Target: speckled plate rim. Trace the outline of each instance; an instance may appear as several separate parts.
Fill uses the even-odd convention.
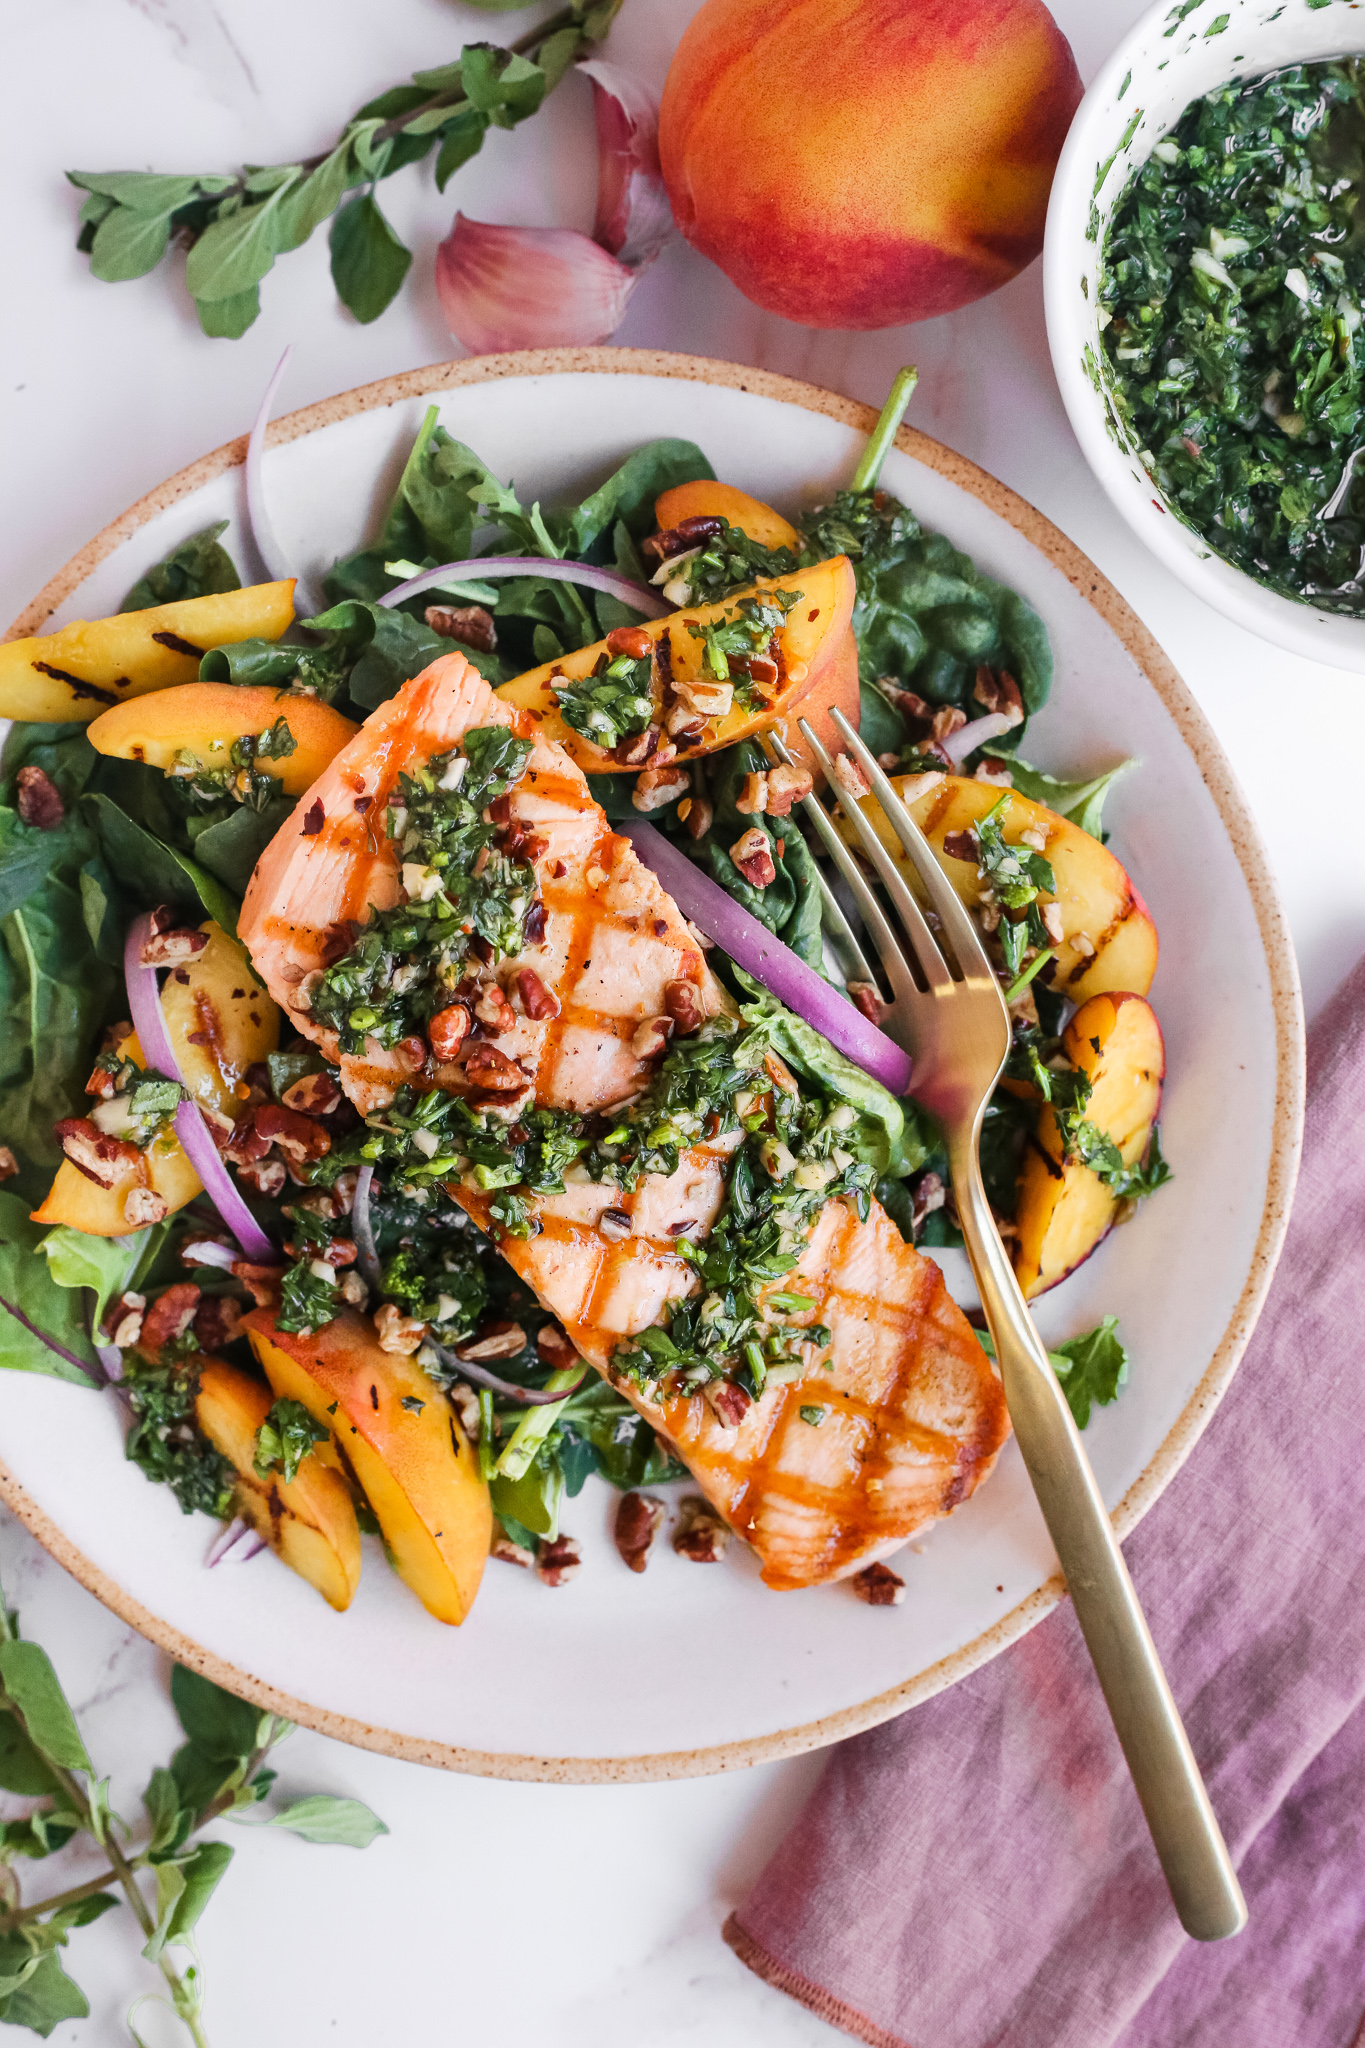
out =
[[[1179,1470],[1227,1389],[1259,1314],[1283,1243],[1298,1167],[1304,1114],[1305,1040],[1298,974],[1286,916],[1254,819],[1211,727],[1171,663],[1119,593],[1078,548],[1036,509],[976,465],[914,429],[903,428],[896,446],[976,498],[1021,533],[1104,619],[1155,689],[1194,759],[1222,821],[1247,884],[1265,955],[1275,1025],[1277,1088],[1266,1196],[1252,1260],[1238,1301],[1201,1381],[1155,1454],[1113,1512],[1118,1535],[1127,1535]],[[292,1697],[206,1650],[145,1608],[76,1547],[0,1461],[0,1498],[67,1571],[120,1617],[172,1657],[261,1707],[339,1740],[405,1760],[483,1776],[529,1781],[603,1784],[672,1779],[717,1773],[815,1750],[898,1715],[987,1663],[1049,1613],[1065,1592],[1057,1573],[987,1631],[904,1683],[819,1720],[722,1745],[620,1758],[537,1757],[467,1749],[389,1730]],[[876,421],[872,408],[802,381],[724,361],[658,351],[600,348],[516,352],[433,365],[384,379],[302,409],[271,424],[266,444],[278,446],[359,413],[498,379],[571,373],[665,377],[722,386],[797,405],[867,433]],[[6,639],[34,634],[101,561],[147,521],[246,459],[245,436],[218,448],[168,479],[105,527],[50,580],[8,629]]]

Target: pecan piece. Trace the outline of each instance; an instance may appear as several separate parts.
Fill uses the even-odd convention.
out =
[[[691,800],[684,823],[690,838],[695,841],[705,837],[712,825],[714,814],[713,807],[709,800],[702,796]],[[683,812],[683,806],[679,805],[679,815],[681,819]]]
[[[535,970],[525,966],[516,972],[515,985],[526,1016],[534,1021],[549,1020],[559,1016],[561,1006],[557,997],[547,988]]]
[[[286,1167],[282,1160],[263,1157],[257,1160],[240,1164],[237,1169],[238,1179],[248,1187],[266,1199],[277,1197],[283,1190],[287,1177]]]
[[[663,1016],[643,1021],[636,1029],[631,1039],[631,1051],[638,1060],[653,1059],[663,1052],[672,1033],[673,1025],[670,1017]]]
[[[779,765],[768,772],[766,810],[769,815],[784,817],[789,815],[794,804],[812,794],[814,785],[812,773],[804,767],[792,763]]]
[[[523,1326],[515,1322],[501,1320],[487,1323],[481,1326],[475,1338],[454,1346],[455,1356],[463,1361],[484,1362],[517,1356],[525,1349],[527,1340]]]
[[[576,1362],[578,1354],[567,1334],[555,1323],[545,1323],[537,1334],[536,1345],[539,1356],[558,1371]]]
[[[967,722],[965,713],[955,706],[940,706],[935,712],[932,720],[930,736],[933,742],[941,744],[944,740],[965,727]]]
[[[432,605],[425,609],[425,622],[435,632],[482,652],[495,653],[498,644],[494,618],[485,607],[478,605],[459,607]]]
[[[646,814],[665,807],[679,797],[685,794],[691,785],[691,774],[682,767],[657,766],[643,772],[636,780],[631,799],[634,808]]]
[[[624,737],[612,750],[612,758],[623,766],[641,767],[653,757],[659,747],[662,736],[661,727],[651,724],[644,731]]]
[[[62,823],[65,815],[63,801],[58,789],[42,768],[35,765],[28,765],[19,769],[17,777],[16,807],[22,823],[40,830],[51,831]]]
[[[729,848],[730,857],[742,875],[755,889],[764,890],[776,879],[776,867],[770,842],[760,828],[752,827]]]
[[[730,1540],[731,1531],[715,1509],[702,1499],[694,1496],[684,1500],[680,1507],[680,1525],[673,1539],[673,1547],[678,1554],[694,1562],[704,1563],[717,1562],[722,1558]]]
[[[282,1106],[265,1104],[253,1111],[255,1135],[268,1145],[276,1143],[287,1159],[300,1163],[309,1162],[325,1156],[331,1150],[331,1137],[325,1128],[313,1118]]]
[[[243,1282],[258,1307],[275,1308],[279,1306],[284,1268],[278,1265],[265,1265],[239,1260],[234,1262],[231,1269],[233,1276]]]
[[[162,1222],[170,1211],[166,1199],[152,1188],[136,1184],[127,1193],[124,1203],[124,1219],[131,1228],[138,1229]]]
[[[976,865],[980,859],[980,843],[974,828],[946,833],[943,843],[943,850],[949,857]]]
[[[896,1606],[904,1601],[906,1592],[905,1581],[897,1574],[882,1563],[872,1563],[854,1576],[851,1581],[853,1591],[859,1599],[870,1605]]]
[[[686,1037],[696,1033],[703,1021],[703,1010],[700,992],[690,981],[677,980],[667,983],[663,992],[663,1004],[676,1036]]]
[[[232,1343],[239,1337],[242,1312],[241,1303],[231,1295],[204,1296],[193,1318],[194,1333],[202,1351],[211,1352]]]
[[[474,1015],[490,1034],[496,1036],[510,1029],[515,1025],[516,1017],[501,988],[493,981],[482,987],[474,1003]]]
[[[158,967],[172,965],[194,958],[207,947],[207,933],[188,928],[153,931],[142,947],[139,957],[141,965]]]
[[[614,1243],[624,1241],[631,1233],[631,1219],[626,1211],[613,1207],[605,1210],[598,1219],[597,1228],[598,1232],[607,1242]]]
[[[539,1544],[535,1568],[538,1576],[546,1586],[557,1587],[567,1584],[578,1572],[581,1567],[580,1549],[576,1541],[563,1535],[552,1542],[543,1541]]]
[[[107,1135],[87,1118],[61,1119],[52,1127],[65,1155],[78,1170],[97,1185],[109,1189],[141,1164],[141,1155],[135,1146]]]
[[[870,1023],[879,1028],[889,1007],[874,983],[866,981],[852,981],[847,984],[848,994],[855,1007]]]
[[[120,1348],[127,1348],[136,1344],[141,1336],[146,1299],[142,1294],[130,1291],[121,1295],[109,1305],[104,1318],[103,1331],[109,1343]]]
[[[452,1059],[467,1036],[471,1026],[471,1012],[465,1004],[457,1002],[436,1013],[428,1024],[427,1033],[432,1051],[439,1060]]]
[[[855,802],[869,795],[872,790],[859,764],[848,753],[839,753],[833,760],[834,777],[841,796]]]
[[[427,1324],[419,1319],[402,1314],[393,1303],[385,1302],[376,1312],[373,1319],[381,1350],[389,1354],[410,1356],[417,1351],[427,1334]]]
[[[471,1049],[463,1071],[472,1087],[498,1095],[509,1095],[525,1091],[529,1079],[519,1065],[496,1047],[477,1042]]]
[[[719,1425],[726,1431],[736,1431],[753,1403],[748,1391],[734,1381],[721,1379],[708,1382],[703,1389],[703,1394]]]
[[[644,1573],[649,1555],[666,1517],[666,1510],[662,1500],[631,1490],[623,1496],[618,1507],[613,1530],[615,1544],[622,1559],[634,1573]]]
[[[12,1149],[7,1146],[0,1145],[0,1184],[15,1177],[19,1171],[18,1162]]]
[[[662,563],[697,546],[701,543],[722,533],[726,522],[716,515],[695,515],[681,521],[677,526],[658,532],[643,541],[640,552],[648,559]]]
[[[327,1115],[336,1110],[342,1100],[341,1091],[335,1078],[328,1072],[318,1072],[301,1077],[286,1089],[280,1099],[284,1107],[306,1116],[319,1117]]]
[[[1007,717],[1011,729],[1024,721],[1025,711],[1019,686],[1013,677],[1003,670],[995,670],[982,666],[977,669],[973,692],[974,700],[983,707],[983,712],[1001,714]]]
[[[165,1345],[182,1334],[193,1322],[201,1302],[201,1290],[193,1282],[174,1283],[163,1292],[145,1313],[140,1343],[145,1352],[156,1353]]]
[[[517,1565],[524,1568],[531,1568],[536,1562],[535,1554],[529,1549],[517,1543],[495,1523],[489,1554],[491,1558]]]
[[[764,814],[769,808],[769,779],[767,774],[761,771],[747,774],[735,801],[736,808],[741,814]]]

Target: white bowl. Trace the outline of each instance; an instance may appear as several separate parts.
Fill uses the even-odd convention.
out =
[[[1285,65],[1365,52],[1365,8],[1331,0],[1194,0],[1193,6],[1159,0],[1107,62],[1090,87],[1070,129],[1051,190],[1044,253],[1046,318],[1054,367],[1070,419],[1090,467],[1139,538],[1193,591],[1222,613],[1270,642],[1336,667],[1365,673],[1365,620],[1333,614],[1273,592],[1221,558],[1164,503],[1129,443],[1099,375],[1098,272],[1107,223],[1130,177],[1190,103],[1232,78],[1255,78]]]

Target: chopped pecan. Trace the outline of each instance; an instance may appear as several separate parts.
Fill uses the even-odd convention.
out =
[[[721,1427],[727,1431],[736,1431],[752,1404],[752,1398],[744,1387],[733,1381],[722,1379],[708,1382],[703,1389],[704,1397]]]
[[[536,1345],[539,1356],[557,1370],[565,1369],[576,1361],[578,1354],[567,1334],[555,1323],[545,1323],[537,1334]]]
[[[334,1112],[342,1100],[341,1091],[334,1076],[326,1071],[303,1076],[290,1085],[282,1094],[281,1101],[285,1108],[307,1116],[322,1117]]]
[[[231,1344],[239,1337],[242,1312],[241,1303],[231,1295],[204,1296],[193,1318],[194,1333],[202,1351],[211,1352]]]
[[[624,655],[636,660],[651,658],[654,643],[649,633],[641,625],[614,628],[606,637],[606,647],[609,655],[614,658]]]
[[[495,1522],[489,1554],[491,1558],[527,1568],[534,1566],[536,1559],[533,1551],[517,1543]]]
[[[430,1055],[430,1051],[427,1042],[419,1036],[411,1035],[399,1040],[394,1049],[399,1058],[409,1071],[415,1074],[427,1067]]]
[[[545,941],[546,907],[543,897],[536,896],[527,908],[523,923],[523,942],[526,947],[540,946]],[[556,862],[555,867],[560,876],[566,871],[563,862]]]
[[[611,1207],[603,1211],[597,1222],[597,1231],[607,1241],[613,1243],[624,1241],[631,1233],[631,1220],[627,1211]]]
[[[18,1162],[12,1149],[7,1146],[0,1145],[0,1184],[15,1177],[19,1170]]]
[[[144,1351],[154,1353],[182,1334],[194,1320],[201,1302],[201,1289],[192,1282],[175,1283],[165,1290],[146,1311],[140,1343]]]
[[[233,1263],[232,1274],[244,1284],[258,1307],[275,1308],[279,1306],[284,1268],[278,1265],[268,1265],[239,1260]]]
[[[455,1354],[461,1361],[483,1362],[517,1356],[525,1349],[527,1341],[525,1329],[520,1323],[503,1320],[487,1322],[481,1326],[475,1338],[454,1346]]]
[[[978,836],[973,828],[946,833],[943,843],[943,850],[949,857],[976,865],[980,859],[980,844]]]
[[[640,551],[647,559],[662,563],[697,546],[701,543],[722,533],[726,524],[722,518],[712,515],[695,515],[681,521],[677,526],[658,532],[644,540]]]
[[[124,1221],[134,1230],[163,1222],[169,1212],[169,1206],[165,1197],[153,1189],[139,1184],[129,1189],[124,1201]]]
[[[561,1536],[552,1542],[542,1541],[538,1547],[535,1570],[542,1582],[551,1587],[563,1586],[576,1576],[581,1566],[581,1557],[578,1543],[570,1538]]]
[[[612,758],[624,766],[641,767],[653,757],[658,750],[662,736],[661,727],[651,724],[645,730],[625,737],[612,748]]]
[[[914,691],[901,685],[897,679],[889,674],[877,678],[877,687],[901,716],[913,727],[922,727],[926,733],[932,720],[934,707]]]
[[[491,653],[497,650],[497,636],[494,618],[485,607],[478,605],[459,607],[432,605],[425,609],[425,620],[431,630],[479,651]]]
[[[1048,936],[1055,945],[1064,944],[1065,933],[1062,906],[1056,900],[1043,903],[1039,906],[1041,919]]]
[[[676,1552],[694,1562],[704,1563],[717,1562],[722,1558],[730,1540],[731,1531],[716,1510],[700,1497],[693,1496],[685,1499],[680,1506],[680,1525],[673,1538],[673,1546]]]
[[[465,1075],[472,1087],[498,1095],[522,1093],[528,1086],[528,1077],[519,1065],[496,1047],[482,1043],[474,1043],[465,1064]]]
[[[264,1157],[238,1165],[237,1177],[246,1186],[265,1198],[276,1198],[283,1190],[288,1176],[283,1160]]]
[[[852,1577],[851,1584],[855,1595],[867,1604],[895,1606],[905,1601],[905,1581],[897,1574],[881,1563],[873,1563]]]
[[[331,1150],[331,1137],[327,1130],[315,1119],[283,1106],[264,1104],[253,1111],[256,1137],[277,1145],[287,1159],[301,1163],[314,1161],[326,1155]]]
[[[889,1006],[874,983],[867,981],[852,981],[847,984],[848,994],[855,1007],[870,1023],[879,1028]]]
[[[1024,722],[1025,711],[1019,686],[1013,677],[1004,671],[982,666],[977,669],[973,692],[974,700],[983,707],[983,712],[1001,714],[1008,718],[1010,729]]]
[[[515,984],[525,1015],[534,1021],[549,1020],[559,1016],[561,1006],[557,997],[547,988],[535,970],[525,966],[515,973]]]
[[[730,857],[745,879],[754,889],[765,890],[776,878],[776,867],[770,842],[760,828],[752,827],[729,848]]]
[[[794,804],[811,795],[814,787],[813,776],[809,770],[794,763],[777,765],[768,772],[766,809],[770,816],[788,817]]]
[[[742,814],[762,814],[767,811],[769,791],[767,774],[761,771],[747,774],[735,799],[735,807]]]
[[[412,1355],[420,1346],[427,1334],[427,1324],[420,1319],[404,1315],[391,1302],[384,1302],[376,1312],[373,1319],[381,1350],[392,1355]]]
[[[668,712],[665,719],[665,730],[670,740],[678,742],[689,742],[700,737],[704,731],[707,721],[705,715],[676,703]]]
[[[833,762],[834,778],[839,786],[840,794],[852,801],[859,801],[870,794],[870,786],[859,764],[849,754],[841,752],[835,756]]]
[[[464,1003],[456,1002],[436,1013],[429,1022],[427,1032],[432,1052],[441,1060],[452,1059],[469,1033],[471,1022],[470,1010]]]
[[[944,705],[937,708],[934,713],[931,725],[930,736],[935,743],[941,743],[965,727],[967,720],[964,712],[957,707]]]
[[[480,991],[474,1003],[474,1015],[490,1034],[496,1036],[512,1028],[516,1021],[515,1013],[500,986],[495,982],[489,982]]]
[[[945,1206],[946,1192],[944,1181],[936,1171],[925,1170],[911,1180],[908,1186],[911,1202],[912,1233],[917,1240],[926,1217]]]
[[[703,1008],[700,992],[691,981],[675,980],[666,984],[663,993],[663,1004],[676,1036],[686,1037],[696,1033],[703,1021]]]
[[[127,1291],[110,1303],[104,1318],[103,1329],[109,1343],[120,1348],[127,1348],[138,1343],[142,1330],[146,1299],[141,1293]]]
[[[713,805],[704,796],[692,800],[685,821],[688,836],[695,841],[705,837],[710,830],[714,815]],[[678,815],[682,816],[682,808],[680,804]]]
[[[975,771],[975,780],[1002,788],[1013,788],[1012,772],[1007,764],[1002,760],[985,757],[978,764]]]
[[[631,1051],[638,1060],[657,1058],[664,1050],[672,1033],[673,1025],[671,1018],[665,1015],[640,1022],[631,1038]]]
[[[664,807],[686,793],[692,783],[689,771],[681,767],[657,766],[646,770],[637,777],[632,794],[632,805],[636,810],[647,814]]]
[[[448,1397],[462,1430],[471,1443],[477,1443],[480,1435],[480,1412],[478,1395],[474,1388],[457,1380],[448,1391]]]
[[[342,1276],[338,1290],[339,1298],[349,1305],[363,1311],[368,1307],[369,1297],[369,1290],[363,1278],[358,1271],[353,1268],[346,1271]]]
[[[194,958],[207,947],[207,933],[189,928],[180,928],[151,933],[141,949],[139,956],[141,965],[158,967],[171,965]]]
[[[16,806],[21,821],[31,827],[46,831],[53,830],[63,822],[65,813],[61,793],[42,768],[35,765],[27,765],[18,770]]]
[[[53,1124],[54,1133],[65,1155],[78,1170],[97,1185],[109,1189],[141,1164],[141,1155],[135,1146],[107,1135],[87,1118],[67,1118]]]
[[[336,1269],[352,1266],[356,1263],[358,1252],[357,1244],[351,1239],[343,1237],[332,1238],[319,1255],[323,1262]]]
[[[613,1533],[617,1549],[622,1559],[634,1573],[644,1573],[650,1552],[666,1517],[666,1510],[662,1500],[631,1490],[624,1495],[618,1506]]]

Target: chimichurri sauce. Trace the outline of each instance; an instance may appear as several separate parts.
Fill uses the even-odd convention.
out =
[[[1365,179],[1365,121],[1360,64],[1345,60],[1298,66],[1219,90],[1192,104],[1129,183],[1109,227],[1099,294],[1105,371],[1140,458],[1171,508],[1227,560],[1277,591],[1337,612],[1365,612],[1365,361],[1360,315],[1365,296],[1365,216],[1356,217]]]

